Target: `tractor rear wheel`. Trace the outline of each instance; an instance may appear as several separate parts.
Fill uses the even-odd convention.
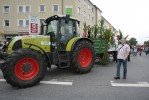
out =
[[[75,46],[71,59],[71,67],[72,71],[79,73],[84,73],[88,72],[92,69],[95,59],[95,55],[94,48],[91,42],[87,41],[81,41],[79,42],[78,42]]]
[[[13,86],[23,88],[32,86],[38,84],[40,81],[44,76],[46,72],[46,67],[43,55],[39,52],[35,50],[31,49],[20,49],[15,51],[7,57],[6,62],[3,69],[2,70],[5,80],[6,78],[7,83],[11,84]]]

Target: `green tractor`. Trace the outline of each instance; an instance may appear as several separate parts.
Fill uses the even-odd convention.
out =
[[[23,88],[32,86],[37,84],[42,80],[45,75],[47,68],[47,67],[51,68],[51,65],[55,65],[60,68],[65,68],[70,67],[70,68],[73,72],[80,73],[84,73],[88,72],[92,69],[94,62],[95,58],[95,54],[94,50],[93,43],[90,39],[86,38],[82,38],[78,37],[78,27],[80,22],[76,19],[72,18],[68,15],[64,16],[59,16],[55,15],[46,19],[41,27],[41,33],[43,34],[37,35],[31,35],[19,36],[15,37],[10,41],[8,45],[8,49],[6,55],[8,55],[4,58],[3,63],[1,60],[1,69],[3,73],[3,75],[7,82],[8,83],[15,87],[18,87]]]

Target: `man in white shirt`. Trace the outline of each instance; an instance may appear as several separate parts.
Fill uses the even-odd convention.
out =
[[[127,73],[127,61],[130,51],[130,47],[127,43],[126,45],[126,40],[125,39],[121,39],[120,42],[121,44],[118,46],[117,53],[118,51],[117,56],[117,72],[116,77],[113,78],[116,79],[120,79],[120,72],[121,62],[123,65],[123,70],[124,68],[123,75],[123,79],[126,79]]]

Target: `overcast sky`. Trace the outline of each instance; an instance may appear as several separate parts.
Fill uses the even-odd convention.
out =
[[[89,0],[94,4],[95,4],[102,10],[102,14],[117,30],[120,29],[125,35],[129,34],[130,35],[129,38],[133,37],[136,38],[139,43],[143,43],[145,40],[149,40],[149,0]]]

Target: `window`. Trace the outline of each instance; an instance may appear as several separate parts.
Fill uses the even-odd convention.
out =
[[[20,6],[19,5],[18,10],[19,13],[24,12],[23,7],[24,6]]]
[[[25,11],[27,12],[31,12],[31,10],[30,6],[25,6]]]
[[[28,20],[24,19],[19,19],[18,22],[18,26],[21,27],[29,26],[29,20],[27,19]]]
[[[78,14],[82,13],[81,12],[79,6],[78,9]]]
[[[53,9],[52,7],[53,12],[59,12],[59,5],[53,5]]]
[[[31,6],[29,5],[19,5],[18,7],[18,11],[19,13],[23,13],[28,12],[26,13],[31,12]]]
[[[45,12],[45,5],[40,5],[39,10],[39,12]]]
[[[84,16],[86,19],[86,12],[84,10]]]
[[[88,15],[88,19],[90,19],[90,15]]]
[[[90,5],[88,5],[88,9],[90,9]]]
[[[10,24],[9,20],[4,20],[4,26],[10,26]]]
[[[94,13],[94,8],[92,8],[92,12]]]
[[[18,26],[21,26],[22,28],[23,24],[23,20],[19,20],[18,22]]]
[[[10,9],[10,7],[8,6],[4,6],[4,13],[9,13]]]
[[[29,26],[29,20],[26,20],[26,26]]]
[[[92,17],[92,21],[94,21],[94,17]]]
[[[83,0],[83,4],[85,7],[85,0]]]

